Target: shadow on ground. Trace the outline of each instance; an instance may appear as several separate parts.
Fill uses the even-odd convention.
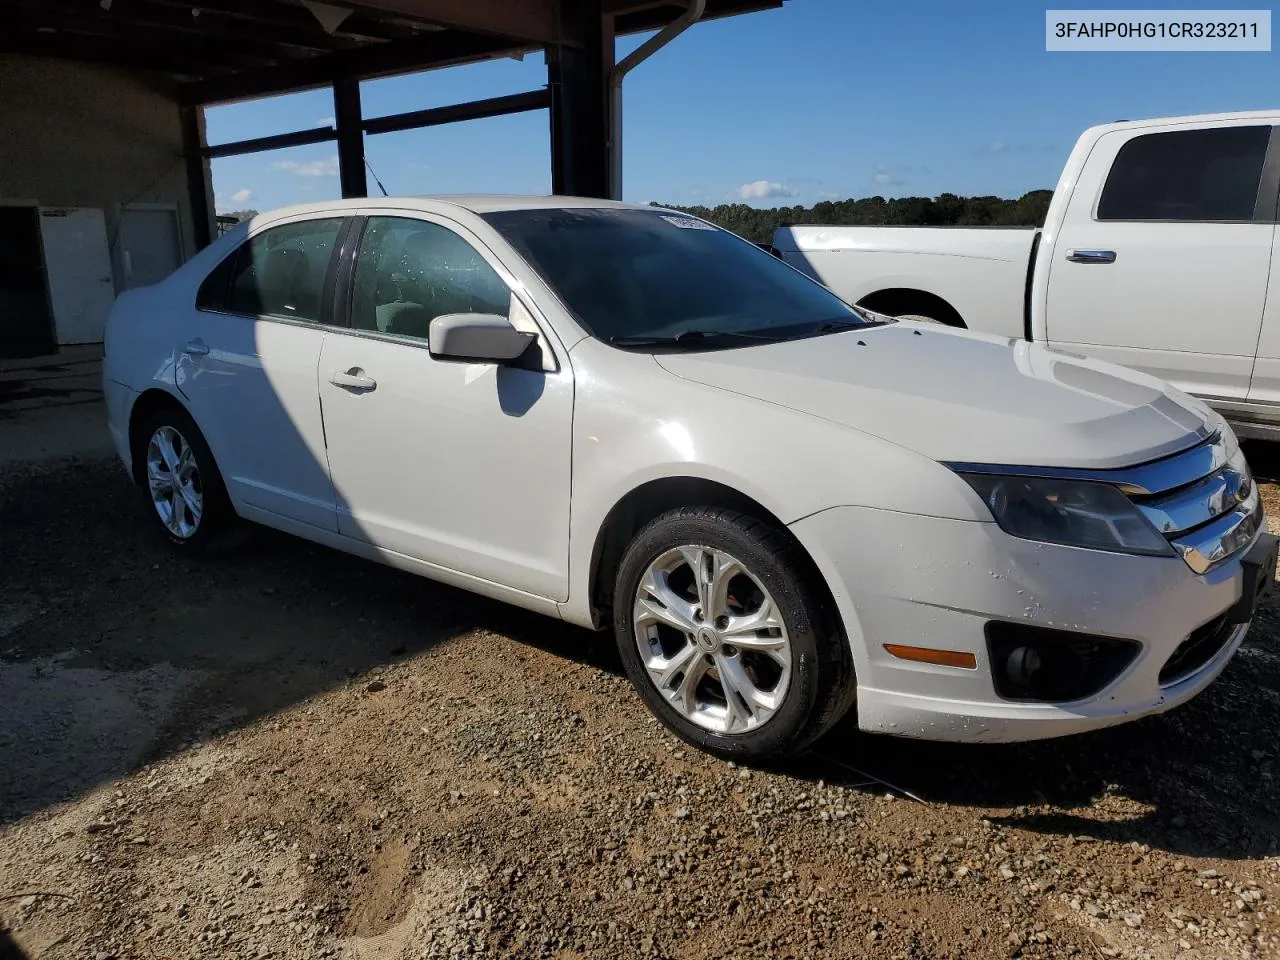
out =
[[[0,696],[7,702],[0,725],[0,769],[25,771],[0,785],[0,822],[8,822],[82,793],[185,745],[263,717],[338,685],[365,680],[382,665],[480,630],[620,674],[612,639],[270,532],[260,531],[238,552],[209,562],[176,557],[145,525],[137,495],[113,461],[60,461],[10,472],[0,483],[0,527],[7,570],[0,597]],[[798,777],[857,783],[854,767],[931,802],[987,809],[993,821],[1033,831],[1142,843],[1179,853],[1240,859],[1280,853],[1275,733],[1280,726],[1280,656],[1276,656],[1277,614],[1273,600],[1265,606],[1244,651],[1209,692],[1178,711],[1113,730],[1064,740],[1012,746],[960,747],[865,736],[849,720],[788,769]],[[1131,800],[1120,815],[1099,814],[1108,796]]]
[[[390,663],[480,629],[618,672],[613,647],[589,632],[264,529],[228,555],[202,561],[176,556],[150,527],[136,492],[113,460],[68,460],[12,470],[0,483],[0,520],[6,569],[0,597],[0,698],[8,704],[0,721],[0,769],[24,773],[0,780],[0,822],[10,821],[81,793],[188,743],[265,716]]]

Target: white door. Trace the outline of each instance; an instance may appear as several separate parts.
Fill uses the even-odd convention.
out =
[[[58,344],[96,343],[103,340],[106,318],[116,295],[103,210],[90,207],[58,207],[40,209],[42,242]]]
[[[496,261],[448,227],[422,219],[371,217],[365,231],[353,280],[350,333],[330,331],[323,345],[319,377],[330,470],[337,500],[339,532],[398,553],[553,600],[566,600],[573,384],[568,369],[554,370],[553,358],[532,368],[450,362],[432,358],[427,343],[428,324],[436,315],[465,312],[507,315],[519,329],[538,329],[495,270]]]
[[[181,249],[176,210],[162,208],[126,207],[121,213],[118,245],[122,264],[125,290],[155,284],[164,279],[182,263]]]
[[[1046,308],[1048,341],[1147,372],[1201,397],[1244,399],[1248,393],[1266,297],[1274,229],[1272,212],[1258,197],[1271,126],[1234,124],[1189,130],[1117,131],[1101,136],[1085,165],[1052,250]]]
[[[342,219],[300,220],[255,234],[207,277],[185,322],[174,318],[177,383],[212,450],[233,501],[250,518],[271,523],[281,517],[328,531],[337,531],[333,491],[328,473],[317,385],[317,368],[326,331],[322,325],[323,289]]]

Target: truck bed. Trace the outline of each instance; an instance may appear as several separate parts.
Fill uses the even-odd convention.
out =
[[[878,309],[898,291],[920,291],[952,304],[967,328],[1014,337],[1023,337],[1027,273],[1037,229],[1012,227],[811,226],[779,228],[772,243],[776,252],[787,262],[819,280],[844,300]]]

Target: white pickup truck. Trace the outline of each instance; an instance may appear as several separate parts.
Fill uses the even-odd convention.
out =
[[[1043,229],[1004,228],[795,226],[778,229],[772,244],[776,255],[818,279],[848,302],[893,316],[915,316],[1004,336],[1044,342],[1146,371],[1210,402],[1239,427],[1238,434],[1280,439],[1280,279],[1276,241],[1280,159],[1280,111],[1196,116],[1121,122],[1088,128],[1079,139],[1058,182]]]

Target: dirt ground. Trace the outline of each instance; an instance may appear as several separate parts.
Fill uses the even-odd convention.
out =
[[[661,957],[1280,957],[1280,823],[1276,733],[1280,725],[1280,601],[1268,601],[1239,657],[1206,693],[1177,712],[1094,735],[1015,747],[959,747],[868,737],[846,727],[779,771],[737,769],[687,749],[648,717],[623,678],[609,639],[281,536],[260,532],[238,553],[204,564],[174,557],[144,525],[139,498],[115,463],[96,450],[81,456],[20,459],[0,467],[0,957],[174,960],[178,958]],[[1280,455],[1266,447],[1249,451],[1259,472],[1275,478]]]

